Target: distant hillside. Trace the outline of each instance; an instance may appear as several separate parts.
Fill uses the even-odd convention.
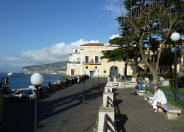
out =
[[[66,62],[58,62],[49,64],[38,65],[26,66],[22,68],[22,72],[26,74],[31,74],[37,72],[49,74],[60,73],[65,73],[66,69]]]

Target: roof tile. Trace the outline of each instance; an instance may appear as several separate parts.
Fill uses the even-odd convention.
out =
[[[102,43],[89,43],[85,44],[80,46],[104,46],[104,44]]]

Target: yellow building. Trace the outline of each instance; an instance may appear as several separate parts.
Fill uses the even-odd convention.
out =
[[[71,62],[67,64],[67,75],[71,76],[74,75],[82,75],[86,74],[90,76],[91,77],[108,77],[109,75],[114,76],[120,74],[120,75],[124,75],[125,66],[125,62],[123,61],[119,62],[119,61],[108,62],[108,60],[106,59],[101,59],[101,58],[103,55],[102,51],[108,50],[112,50],[116,48],[118,48],[118,46],[112,46],[100,43],[89,43],[80,46],[80,63],[76,64],[75,62],[75,64]],[[129,66],[128,65],[127,71],[127,75],[132,75],[133,71],[131,67]]]

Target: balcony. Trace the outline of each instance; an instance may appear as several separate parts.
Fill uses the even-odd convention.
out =
[[[90,62],[86,63],[88,62],[83,62],[84,65],[101,65],[101,62],[96,63],[94,62]]]
[[[72,64],[80,64],[79,60],[78,62],[73,61],[75,62],[67,61],[67,63]]]

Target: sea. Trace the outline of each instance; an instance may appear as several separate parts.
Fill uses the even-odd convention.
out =
[[[3,76],[4,77],[8,77],[9,79],[9,83],[8,85],[10,89],[17,89],[28,88],[31,84],[32,86],[30,79],[31,79],[31,75],[33,74],[26,74],[20,73],[16,74],[16,73],[10,76],[8,76],[8,73],[0,73],[0,82]],[[42,84],[43,86],[47,85],[48,81],[53,82],[51,83],[57,82],[57,81],[62,79],[63,75],[64,74],[42,74],[44,78],[43,84]]]

